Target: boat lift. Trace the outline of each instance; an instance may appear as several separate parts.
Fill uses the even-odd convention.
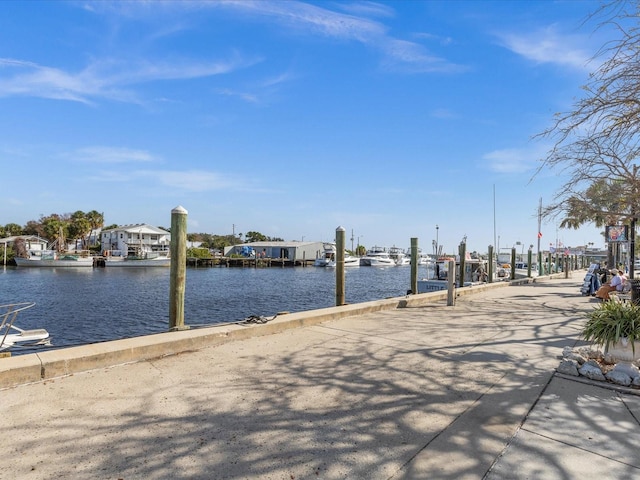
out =
[[[34,306],[36,302],[24,302],[4,305],[0,305],[0,351],[7,350],[14,346],[25,347],[29,347],[43,345],[50,345],[49,334],[45,329],[24,330],[14,325],[14,323],[19,313]]]

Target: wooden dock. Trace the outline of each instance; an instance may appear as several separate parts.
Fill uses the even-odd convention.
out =
[[[292,260],[284,258],[257,258],[215,257],[203,258],[187,257],[187,266],[192,268],[215,267],[255,268],[271,268],[301,267],[313,266],[315,259],[307,260]]]

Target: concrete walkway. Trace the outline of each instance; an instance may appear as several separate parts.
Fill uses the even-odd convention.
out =
[[[107,479],[508,479],[639,478],[640,461],[634,453],[639,442],[640,397],[553,375],[564,346],[575,346],[583,320],[583,312],[592,307],[591,299],[579,294],[583,274],[575,273],[573,279],[540,280],[534,284],[490,289],[458,298],[455,306],[447,307],[445,302],[386,309],[261,336],[256,336],[167,357],[81,373],[0,389],[0,427],[4,433],[4,459],[0,479],[47,479],[56,478]]]

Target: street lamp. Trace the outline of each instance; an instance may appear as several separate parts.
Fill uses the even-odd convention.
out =
[[[436,223],[436,244],[435,242],[436,250],[436,255],[439,255],[439,240],[438,236],[439,232],[439,227]]]

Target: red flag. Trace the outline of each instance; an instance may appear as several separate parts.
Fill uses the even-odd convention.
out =
[[[538,238],[542,238],[542,234],[540,231],[538,234]]]

